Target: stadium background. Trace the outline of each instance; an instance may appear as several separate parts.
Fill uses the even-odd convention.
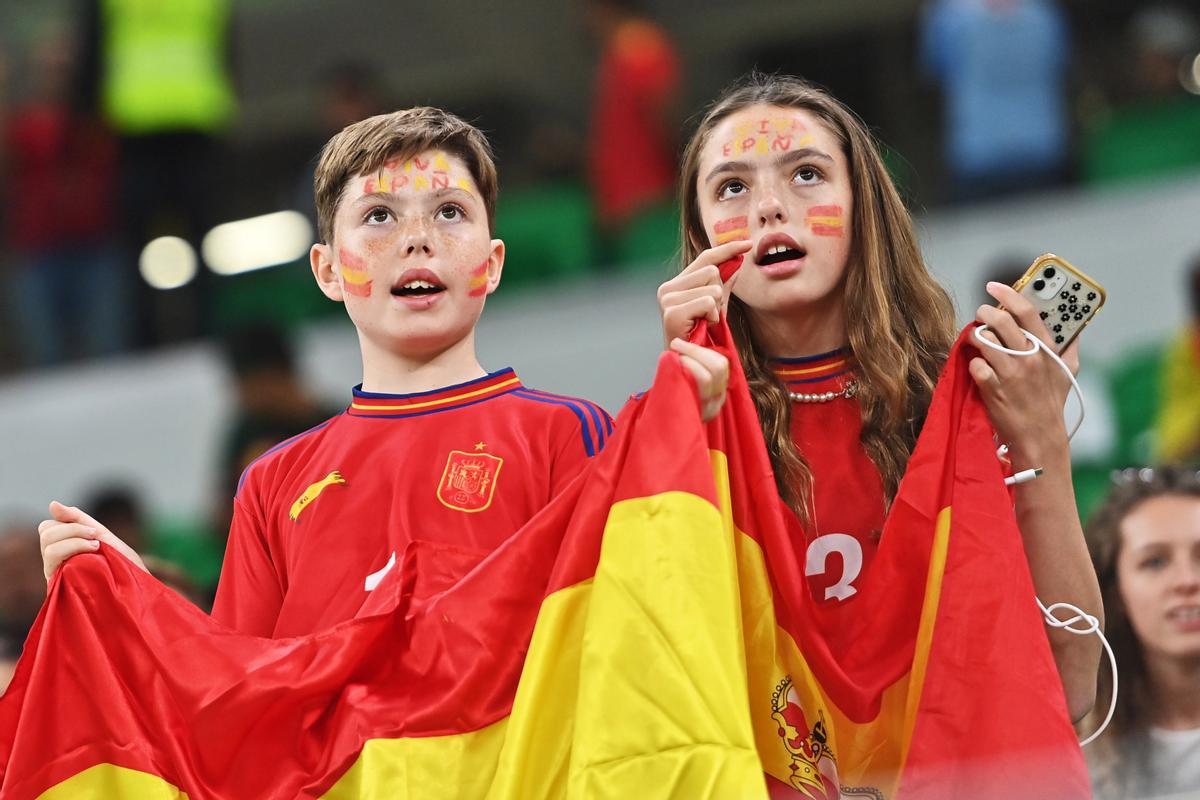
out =
[[[228,47],[239,112],[220,140],[214,222],[238,220],[296,207],[311,159],[328,132],[322,129],[323,80],[340,65],[354,62],[375,78],[384,109],[431,103],[461,114],[485,130],[496,147],[501,187],[496,233],[509,244],[504,283],[484,314],[479,346],[485,368],[513,365],[532,386],[593,398],[615,413],[627,395],[647,385],[661,343],[653,288],[675,269],[676,215],[668,208],[645,214],[603,249],[597,242],[582,163],[598,49],[585,31],[583,3],[510,0],[504,3],[410,4],[368,0],[351,5],[313,0],[241,0],[235,3]],[[1118,0],[1072,0],[1058,4],[1068,23],[1072,59],[1067,84],[1071,150],[1069,177],[1057,186],[964,205],[951,202],[945,165],[941,94],[918,67],[922,4],[916,0],[741,2],[659,0],[642,5],[676,44],[682,66],[679,102],[682,126],[728,83],[752,67],[799,74],[829,86],[874,128],[915,213],[927,261],[952,292],[964,323],[982,300],[982,283],[1003,266],[1054,250],[1106,285],[1110,300],[1082,341],[1090,422],[1074,448],[1080,502],[1086,512],[1113,469],[1154,460],[1160,362],[1166,342],[1188,323],[1185,273],[1200,251],[1200,95],[1188,94],[1183,71],[1177,99],[1195,121],[1195,159],[1140,175],[1136,164],[1162,144],[1153,128],[1117,144],[1120,163],[1110,163],[1113,143],[1102,141],[1105,124],[1131,96],[1135,56],[1129,22],[1148,4]],[[201,270],[188,286],[148,293],[163,319],[197,316],[195,326],[160,330],[153,345],[103,359],[74,359],[48,366],[28,365],[8,311],[0,323],[0,526],[11,531],[36,523],[51,498],[82,503],[103,487],[122,486],[144,509],[151,538],[167,545],[203,583],[219,559],[222,438],[236,409],[234,381],[215,339],[248,322],[277,322],[295,347],[302,384],[326,405],[343,406],[360,369],[353,329],[339,307],[325,301],[312,285],[306,259],[226,277]],[[76,1],[0,4],[0,60],[7,78],[2,107],[15,107],[37,79],[34,55],[47,43],[72,33],[80,14]],[[0,270],[11,261],[12,250],[0,241]],[[22,302],[5,280],[6,301]]]

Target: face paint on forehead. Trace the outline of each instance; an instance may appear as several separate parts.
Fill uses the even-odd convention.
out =
[[[837,205],[820,205],[809,207],[806,211],[805,221],[815,235],[822,236],[842,237],[844,233],[844,221],[842,207]]]
[[[468,289],[468,296],[477,297],[486,294],[488,281],[487,270],[489,263],[489,259],[485,259],[479,266],[472,270],[469,276]]]
[[[348,294],[360,297],[370,297],[373,282],[370,278],[367,265],[365,260],[344,248],[339,248],[339,260],[341,264],[341,276],[344,291]]]
[[[718,245],[737,240],[744,240],[749,238],[748,223],[748,217],[744,215],[718,221],[713,225],[714,243]]]
[[[807,128],[799,119],[788,117],[765,117],[758,120],[741,122],[734,127],[734,137],[721,145],[722,157],[729,157],[751,152],[762,155],[774,152],[785,152],[812,144],[814,140]]]
[[[431,155],[418,156],[408,159],[391,159],[385,162],[376,174],[365,179],[363,189],[364,194],[378,192],[394,192],[409,186],[415,191],[448,189],[452,186],[451,164],[446,154],[438,150]],[[460,177],[453,181],[453,186],[473,195],[470,181],[464,177]]]

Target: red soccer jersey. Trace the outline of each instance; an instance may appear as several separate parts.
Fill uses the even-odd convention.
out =
[[[860,576],[867,572],[876,552],[885,516],[883,486],[877,469],[860,442],[862,424],[860,404],[853,398],[840,397],[824,402],[792,402],[792,439],[807,460],[813,474],[812,521],[805,550],[805,565],[814,599],[852,608]],[[841,391],[853,375],[853,360],[848,348],[811,357],[775,360],[775,373],[793,393],[811,394]]]
[[[310,633],[353,618],[383,576],[396,566],[408,544],[420,541],[443,546],[447,561],[436,569],[460,574],[493,550],[547,504],[603,446],[612,429],[612,419],[594,403],[524,388],[511,368],[462,384],[419,394],[387,395],[354,391],[353,404],[340,415],[275,447],[247,468],[234,501],[234,515],[213,616],[238,631],[277,638]]]

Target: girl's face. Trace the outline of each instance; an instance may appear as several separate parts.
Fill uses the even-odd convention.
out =
[[[1121,522],[1121,548],[1117,558],[1118,587],[1134,632],[1145,650],[1148,658],[1200,658],[1200,497],[1180,495],[1160,495],[1141,502]]]
[[[848,163],[836,138],[816,116],[805,110],[769,105],[754,105],[731,114],[713,129],[701,152],[697,178],[698,206],[710,247],[740,238],[752,242],[733,292],[756,314],[789,314],[836,304],[840,307],[851,240],[852,193]]]

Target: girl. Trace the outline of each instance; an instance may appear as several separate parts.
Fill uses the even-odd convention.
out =
[[[889,502],[895,495],[956,330],[951,300],[924,267],[910,218],[862,121],[828,93],[793,77],[754,75],[725,93],[706,113],[683,155],[681,182],[685,270],[659,288],[659,302],[668,343],[685,335],[696,318],[716,320],[724,303],[761,421],[780,494],[814,537],[835,532],[841,559],[825,559],[830,574],[813,575],[814,596],[839,603],[851,614],[856,576],[869,569]],[[1063,414],[1067,380],[1046,356],[1019,358],[985,348],[970,366],[1000,440],[1007,443],[1014,472],[1041,466],[1043,477],[1017,488],[1017,515],[1038,596],[1047,602],[1067,601],[1099,616],[1100,596],[1075,508]],[[1073,720],[1092,707],[1099,647],[1095,639],[1055,630],[1049,636]],[[1020,327],[1051,341],[1034,308],[1006,285],[988,284],[988,292],[1009,311],[985,305],[976,312],[995,340],[1014,350],[1028,348]],[[716,265],[739,255],[745,259],[734,280],[722,287]],[[1064,357],[1076,369],[1078,353],[1073,345]]]
[[[1200,473],[1170,468],[1125,470],[1107,499],[1089,521],[1087,537],[1108,612],[1108,637],[1117,658],[1119,685],[1117,707],[1111,726],[1087,753],[1099,798],[1145,797],[1200,790]],[[1110,701],[1104,696],[1092,716],[1102,716]],[[1109,675],[1107,663],[1099,674]]]

